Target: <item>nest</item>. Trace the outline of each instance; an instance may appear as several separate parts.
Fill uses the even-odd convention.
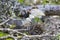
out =
[[[39,35],[43,33],[44,31],[42,27],[41,28],[42,24],[35,24],[31,26],[30,29],[29,34],[34,35]]]

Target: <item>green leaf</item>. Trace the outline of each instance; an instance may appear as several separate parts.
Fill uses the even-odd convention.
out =
[[[60,40],[60,34],[57,34],[56,39],[59,40]]]
[[[23,0],[18,0],[19,3],[23,3],[25,1]]]
[[[34,19],[35,22],[39,22],[42,23],[42,20],[40,18],[36,17]]]
[[[46,0],[43,0],[43,3],[41,4],[45,4],[44,5],[50,2]]]
[[[0,37],[8,35],[8,34],[0,31]]]
[[[12,38],[6,38],[6,40],[15,40]]]
[[[30,34],[27,32],[23,32],[28,35]]]
[[[17,25],[14,24],[10,25],[10,28],[15,28],[16,26]]]

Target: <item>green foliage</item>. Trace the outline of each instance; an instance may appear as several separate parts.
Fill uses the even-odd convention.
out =
[[[30,34],[27,32],[23,32],[28,35]]]
[[[57,34],[56,39],[54,40],[60,40],[60,34]]]
[[[34,22],[38,22],[42,23],[42,20],[40,18],[36,17],[34,18]]]
[[[36,1],[38,1],[37,4],[43,4],[44,5],[49,3],[50,4],[55,5],[59,5],[60,4],[60,0],[41,0],[39,3],[39,0]],[[18,0],[19,3],[23,3],[24,4],[29,5],[33,4],[33,1],[31,0]]]
[[[11,24],[13,25],[10,25],[10,28],[14,29],[13,28],[17,26],[15,24]]]
[[[0,37],[8,35],[8,34],[1,31],[0,32]]]
[[[60,0],[55,1],[57,0],[50,0],[46,1],[48,0],[43,0],[42,4],[46,4],[49,3],[55,5],[57,4],[58,6],[60,4]]]
[[[8,37],[10,38],[6,38],[6,40],[13,40],[15,39]]]
[[[18,0],[19,3],[23,3],[25,1],[23,0]]]
[[[60,0],[55,1],[57,0],[51,0],[52,2],[52,4],[56,4],[59,5],[60,4]]]
[[[50,2],[46,0],[43,0],[42,4],[46,4]]]

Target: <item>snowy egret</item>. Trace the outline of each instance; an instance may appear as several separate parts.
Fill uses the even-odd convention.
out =
[[[35,8],[34,10],[34,8],[29,12],[31,13],[28,18],[25,19],[31,21],[31,19],[35,18],[36,17],[42,18],[42,16],[45,16],[44,12],[40,10]]]

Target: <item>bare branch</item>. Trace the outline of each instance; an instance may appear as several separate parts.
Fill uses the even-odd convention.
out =
[[[0,26],[4,24],[10,20],[10,19],[6,20],[4,22],[0,23]]]

